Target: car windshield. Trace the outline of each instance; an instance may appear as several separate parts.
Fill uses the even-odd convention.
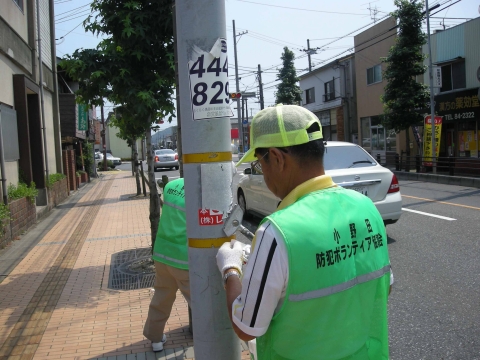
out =
[[[169,149],[160,149],[162,150],[157,150],[155,151],[155,155],[160,155],[175,154],[175,152],[173,150]]]
[[[109,153],[105,154],[107,155],[107,158],[114,158],[112,157],[114,156]]]
[[[364,167],[375,166],[376,162],[370,155],[360,148],[356,146],[334,146],[328,147],[328,145],[325,149],[324,162],[324,170],[331,170]]]

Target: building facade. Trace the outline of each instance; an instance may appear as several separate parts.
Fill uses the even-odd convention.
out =
[[[396,34],[396,19],[393,17],[389,17],[354,37],[355,53],[356,81],[357,107],[357,118],[359,130],[359,144],[368,151],[375,157],[379,155],[383,158],[390,154],[401,151],[397,147],[397,143],[400,138],[393,130],[385,129],[381,122],[381,116],[384,112],[381,97],[384,93],[386,82],[383,78],[383,73],[386,69],[386,64],[382,63],[381,58],[387,56],[390,48],[395,44]]]
[[[61,148],[57,82],[55,65],[54,0],[39,1],[40,6],[37,10],[34,0],[0,0],[0,82],[2,86],[0,93],[1,118],[3,123],[16,124],[17,134],[12,129],[16,128],[8,125],[2,135],[4,139],[8,137],[10,144],[19,143],[18,154],[9,154],[5,159],[5,172],[2,176],[7,182],[16,185],[20,180],[28,183],[34,181],[39,192],[37,199],[37,205],[45,205],[47,201],[47,188],[46,179],[49,174],[62,172],[62,157]],[[41,54],[38,47],[40,38]],[[37,11],[40,21],[37,23]],[[39,83],[42,76],[42,84]]]
[[[300,87],[302,91],[302,106],[316,114],[322,125],[323,135],[325,140],[337,140],[358,143],[358,128],[356,118],[355,59],[355,55],[348,55],[312,71],[300,76]]]
[[[436,115],[442,116],[442,124],[439,157],[455,157],[480,158],[480,140],[478,134],[480,127],[480,17],[443,31],[438,31],[431,35],[432,63],[438,68],[438,72],[441,76],[441,87],[435,89],[435,111]],[[425,84],[430,85],[428,73],[424,75]],[[423,49],[424,53],[429,53],[426,44]],[[428,60],[425,60],[425,65],[428,65]]]

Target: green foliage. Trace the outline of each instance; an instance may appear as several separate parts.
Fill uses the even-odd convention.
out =
[[[384,94],[381,99],[384,105],[384,115],[382,121],[387,128],[393,129],[397,132],[407,129],[411,126],[422,122],[423,116],[418,110],[425,108],[429,98],[429,93],[426,86],[417,82],[416,77],[424,74],[426,69],[423,63],[422,45],[426,43],[426,35],[422,33],[422,16],[423,2],[416,0],[394,0],[397,10],[391,14],[398,19],[399,27],[398,37],[395,45],[391,48],[387,57],[381,60],[388,65],[383,77],[387,80]]]
[[[83,156],[82,154],[85,170],[87,173],[92,174],[93,172],[94,161],[93,148],[93,143],[87,141],[82,144],[82,150]]]
[[[66,175],[59,173],[52,173],[54,174],[49,174],[47,182],[47,185],[50,189],[53,185],[53,184],[65,178],[66,176]]]
[[[296,70],[294,64],[294,53],[287,48],[289,47],[284,47],[284,51],[281,57],[283,62],[283,66],[280,70],[276,78],[282,82],[277,86],[277,92],[275,93],[276,99],[276,104],[281,103],[287,105],[297,105],[301,100],[301,90],[297,84],[299,80],[296,74]]]
[[[11,200],[19,199],[25,197],[29,199],[32,203],[35,203],[35,198],[38,194],[38,191],[34,182],[31,182],[29,187],[24,183],[19,183],[18,186],[11,184],[8,187],[8,198]]]
[[[81,49],[66,57],[60,64],[72,79],[79,82],[81,88],[76,92],[79,102],[102,105],[105,97],[111,102],[126,107],[130,115],[116,125],[127,138],[133,139],[140,130],[145,134],[157,117],[167,118],[171,121],[174,111],[173,94],[175,77],[173,53],[174,53],[172,6],[171,0],[137,0],[133,1],[117,0],[93,0],[91,6],[92,14],[84,23],[85,29],[96,35],[101,34],[104,38],[95,49]]]
[[[104,161],[106,160],[100,160],[102,161],[98,162],[98,168],[99,170],[103,170],[104,168]],[[115,168],[115,166],[111,160],[107,160],[107,167],[113,169]]]
[[[4,220],[9,219],[11,219],[10,215],[11,217],[10,211],[8,205],[2,204],[0,204],[0,236],[4,236],[3,235],[5,232]]]

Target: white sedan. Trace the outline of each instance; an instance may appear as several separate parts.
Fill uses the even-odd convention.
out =
[[[337,185],[357,191],[367,196],[374,202],[384,221],[385,225],[397,222],[401,215],[402,200],[398,181],[396,177],[390,170],[379,165],[371,155],[358,145],[346,142],[328,141],[325,148],[324,165],[326,174],[332,176],[333,180]],[[263,179],[263,175],[256,173],[254,168],[244,169],[244,174],[239,182],[236,194],[238,203],[245,213],[255,213],[265,217],[274,212],[281,200],[269,191]]]

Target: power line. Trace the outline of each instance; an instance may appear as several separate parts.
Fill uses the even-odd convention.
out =
[[[79,27],[79,26],[83,24],[83,21],[81,22],[71,30],[64,35],[59,38],[55,39],[56,41],[60,40],[64,38],[68,35],[74,30]]]
[[[282,8],[286,9],[303,11],[314,12],[324,13],[333,14],[351,15],[364,16],[369,14],[348,13],[342,12],[327,11],[308,9],[298,8],[292,7],[288,7],[276,5],[267,4],[255,2],[244,0],[238,0],[236,1],[248,3],[265,6],[272,7]]]
[[[64,12],[63,13],[55,14],[55,17],[66,14],[67,13],[72,12],[81,8],[83,8],[91,5],[89,4],[87,4]]]

